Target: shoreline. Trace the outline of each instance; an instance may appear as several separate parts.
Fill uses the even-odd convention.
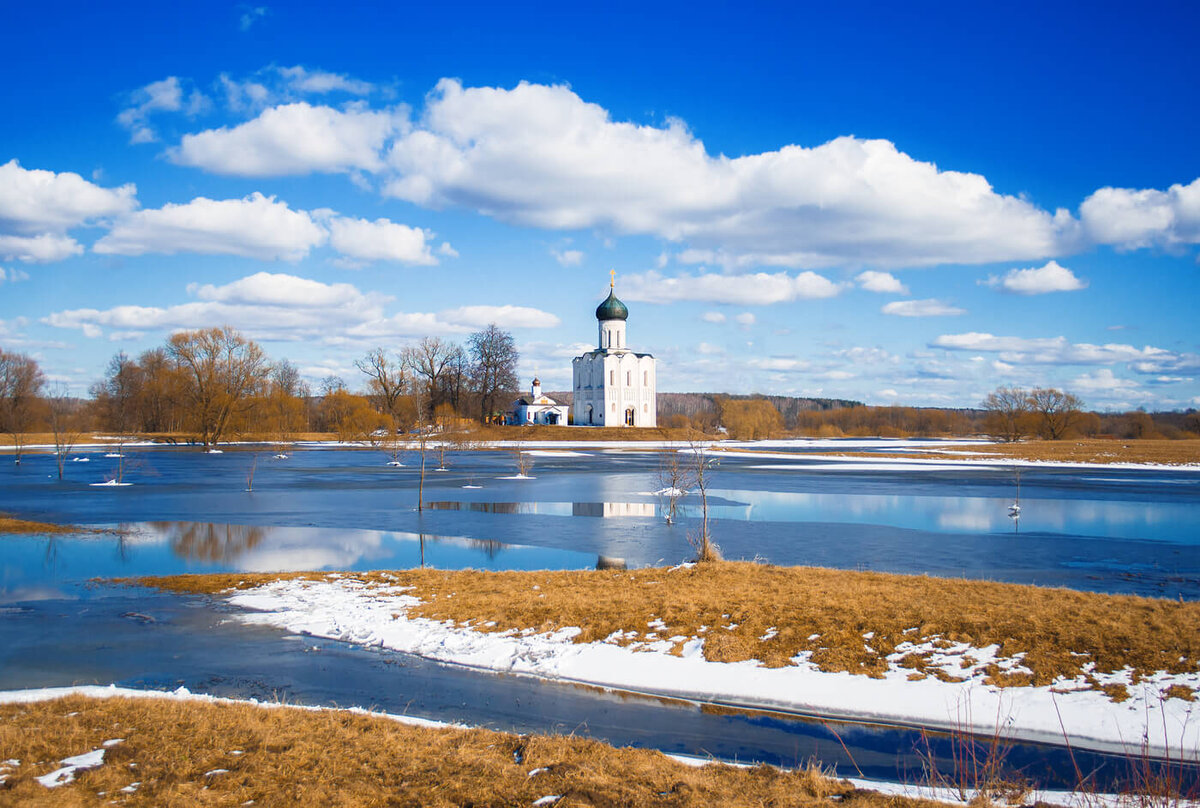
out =
[[[468,442],[467,451],[540,451],[561,453],[564,457],[587,455],[579,450],[653,452],[674,449],[686,452],[700,448],[715,455],[774,461],[821,460],[825,465],[795,463],[794,470],[829,471],[858,466],[858,470],[909,471],[921,466],[931,471],[943,466],[947,468],[1028,469],[1041,468],[1180,471],[1200,473],[1200,459],[1181,463],[1120,460],[1117,456],[1104,462],[1010,457],[995,452],[956,451],[951,447],[1008,446],[981,438],[802,438],[743,441],[706,435],[695,440],[660,439],[578,439],[529,440],[499,439]],[[315,451],[339,449],[366,451],[386,451],[369,443],[332,440],[298,440],[285,442],[291,450]],[[203,451],[201,444],[160,442],[140,440],[124,443],[125,450],[141,449]],[[224,441],[218,445],[238,451],[268,451],[280,447],[280,442],[263,440]],[[70,454],[77,455],[114,449],[114,442],[95,442],[99,436],[93,436],[92,442],[74,444]],[[36,457],[54,452],[54,445],[39,443],[23,446],[22,451]],[[420,450],[416,442],[399,443],[399,451],[411,452]],[[872,448],[901,450],[898,454],[848,450]],[[785,470],[787,465],[773,464],[748,468]],[[0,445],[0,455],[14,453],[12,445]],[[806,451],[771,451],[789,446]],[[430,440],[430,449],[443,441]],[[1176,445],[1187,441],[1169,441]]]
[[[74,697],[100,704],[114,700],[145,701],[182,704],[195,707],[218,706],[264,710],[297,711],[300,715],[325,716],[345,715],[370,720],[396,724],[422,732],[450,731],[464,733],[488,732],[514,743],[520,740],[555,736],[505,732],[454,722],[446,722],[361,708],[295,704],[249,698],[240,699],[193,692],[183,687],[169,691],[131,688],[111,685],[80,685],[0,691],[0,708],[17,705],[39,705]],[[877,780],[860,777],[846,777],[822,771],[818,776],[824,778],[830,786],[847,785],[856,790],[872,792],[889,801],[896,798],[916,804],[936,803],[957,806],[974,805],[977,799],[990,797],[1004,783],[956,781],[922,784],[900,780]],[[1015,805],[1047,804],[1068,807],[1116,808],[1123,805],[1136,805],[1137,795],[1120,795],[1077,790],[1070,791],[1032,787]],[[647,748],[632,750],[635,755],[658,755],[689,768],[722,767],[735,771],[748,772],[763,765],[667,752]],[[783,774],[804,772],[802,768],[766,766]],[[584,744],[597,745],[610,750],[617,749],[604,741],[588,740]],[[109,749],[127,741],[122,739],[106,742]],[[527,774],[530,778],[550,769],[538,768]],[[6,776],[13,776],[10,759]]]
[[[659,637],[652,631],[628,646],[612,636],[576,642],[584,629],[533,620],[521,631],[502,626],[477,630],[456,619],[419,616],[433,608],[397,583],[368,586],[354,575],[291,576],[216,595],[242,611],[237,620],[365,646],[379,646],[458,666],[739,709],[979,734],[1126,754],[1147,752],[1155,757],[1200,760],[1200,722],[1191,720],[1200,686],[1200,671],[1171,673],[1124,668],[1109,674],[1085,666],[1085,674],[1056,676],[1049,684],[1032,685],[1021,655],[1001,655],[997,647],[958,643],[945,652],[930,652],[936,665],[907,666],[900,653],[890,655],[883,669],[821,669],[805,651],[785,662],[765,664],[755,657],[725,662],[704,657],[704,638],[725,639],[713,633]],[[460,587],[446,597],[471,595]],[[989,682],[996,675],[1006,686]]]

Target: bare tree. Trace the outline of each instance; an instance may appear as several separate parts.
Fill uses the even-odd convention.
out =
[[[711,456],[706,446],[697,442],[692,442],[690,448],[692,460],[690,471],[691,482],[700,498],[702,517],[698,534],[689,533],[688,540],[696,552],[696,561],[701,562],[721,561],[720,549],[712,539],[707,498],[707,493],[710,482],[710,473],[717,463],[716,458]]]
[[[514,459],[517,469],[517,475],[522,478],[528,477],[533,465],[533,458],[524,450],[523,443],[518,441],[513,448]]]
[[[64,476],[64,468],[66,459],[77,443],[82,433],[82,415],[78,401],[69,396],[63,385],[57,385],[47,400],[47,415],[53,438],[58,479],[62,480]]]
[[[479,400],[480,408],[480,420],[486,422],[493,412],[500,394],[518,389],[519,384],[516,373],[519,356],[512,334],[499,328],[494,322],[481,331],[471,334],[468,340],[470,355],[470,369],[471,385]]]
[[[1053,388],[1036,388],[1028,394],[1028,408],[1038,417],[1038,431],[1041,436],[1050,440],[1057,440],[1063,438],[1071,427],[1080,417],[1080,411],[1083,405],[1081,400],[1072,394]]]
[[[1030,409],[1029,394],[1024,390],[1014,387],[999,387],[985,398],[981,406],[987,413],[985,420],[985,428],[990,436],[1002,441],[1011,442],[1020,440],[1028,430]]]
[[[405,348],[402,355],[405,364],[414,375],[414,386],[417,397],[423,399],[417,406],[424,409],[428,421],[437,408],[447,397],[446,384],[451,375],[451,370],[458,364],[462,351],[459,346],[437,337],[425,337],[414,346]]]
[[[25,442],[25,435],[30,429],[36,414],[39,394],[45,383],[45,378],[36,360],[26,355],[8,352],[0,348],[0,434],[9,434],[13,440],[15,464],[20,464]]]
[[[401,358],[389,355],[383,347],[377,347],[355,363],[355,367],[368,377],[368,393],[377,409],[390,418],[393,430],[401,428],[401,401],[409,384],[408,371],[405,363]]]
[[[146,432],[175,432],[181,429],[185,413],[185,389],[187,380],[181,368],[175,363],[167,349],[161,347],[145,351],[139,356],[138,363],[141,373],[142,386],[135,400],[137,416],[131,422],[131,427]]]
[[[422,396],[416,395],[417,411],[415,430],[411,436],[415,445],[415,450],[419,457],[418,474],[419,472],[417,511],[423,511],[424,502],[423,491],[426,474],[426,464],[433,428],[429,410],[426,405]]]
[[[184,390],[191,416],[200,439],[206,449],[217,444],[229,425],[232,416],[245,410],[251,402],[251,397],[261,389],[268,370],[266,357],[258,345],[227,327],[181,332],[173,335],[168,342],[168,353],[184,374],[186,384]]]
[[[308,390],[296,367],[287,360],[283,360],[272,368],[269,376],[266,409],[267,426],[273,441],[276,445],[276,458],[286,459],[288,450],[295,440],[296,434],[306,427],[306,408],[302,397],[307,397]]]
[[[687,489],[692,486],[693,464],[686,461],[685,456],[676,447],[664,446],[659,452],[659,460],[658,481],[661,487],[657,493],[666,504],[666,524],[674,524],[679,502],[687,493]]]
[[[109,361],[104,379],[92,385],[91,390],[101,428],[111,431],[116,441],[117,457],[124,457],[124,446],[128,439],[129,432],[133,430],[136,416],[137,401],[145,386],[145,375],[139,363],[133,361],[123,352],[119,352]]]

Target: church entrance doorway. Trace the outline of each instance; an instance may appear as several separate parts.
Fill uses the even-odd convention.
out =
[[[634,426],[635,408],[627,408],[625,412],[625,426]]]
[[[587,407],[587,422],[590,426],[594,423],[593,418],[593,405],[589,404]]]

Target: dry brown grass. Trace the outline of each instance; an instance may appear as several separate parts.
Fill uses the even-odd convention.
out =
[[[0,513],[0,535],[9,534],[76,534],[93,532],[91,529],[73,525],[66,525],[21,519],[15,518],[6,514]]]
[[[1057,677],[1083,677],[1090,687],[1104,689],[1084,668],[1091,662],[1100,674],[1131,668],[1135,679],[1161,670],[1176,673],[1200,671],[1200,604],[979,581],[799,567],[776,567],[740,562],[721,562],[686,568],[651,568],[628,571],[567,571],[499,572],[422,570],[342,574],[345,579],[408,587],[422,602],[409,615],[452,621],[486,632],[530,628],[543,631],[579,626],[578,642],[600,641],[622,631],[621,645],[673,638],[676,653],[686,638],[704,637],[704,657],[716,661],[758,660],[771,667],[787,666],[803,651],[823,670],[882,676],[899,644],[930,642],[945,651],[955,642],[979,648],[996,643],[1001,657],[1021,656],[1030,673],[1008,673],[993,665],[986,670],[987,681],[1002,686],[1051,685]],[[325,579],[323,573],[183,576],[140,581],[166,589],[210,593],[255,586],[281,578]],[[912,678],[961,678],[931,663],[934,652],[909,652],[898,664],[913,670]],[[1185,698],[1181,688],[1166,697]],[[647,626],[660,619],[666,629]]]
[[[0,788],[0,804],[30,806],[150,805],[214,806],[369,806],[528,805],[546,795],[562,795],[556,806],[642,805],[825,806],[833,800],[857,808],[921,808],[935,803],[863,792],[811,769],[788,772],[769,767],[685,766],[655,751],[615,748],[596,741],[560,736],[520,736],[484,730],[431,729],[407,726],[385,718],[345,712],[125,698],[93,699],[74,696],[50,702],[0,707],[0,759],[19,759]],[[124,741],[107,749],[102,766],[77,773],[75,782],[48,790],[33,779],[57,769],[61,759],[100,748],[105,741],[118,738]]]
[[[965,451],[991,457],[1015,460],[1072,462],[1105,464],[1116,463],[1149,463],[1169,465],[1200,464],[1200,440],[1170,440],[1156,439],[1134,440],[1080,439],[1073,440],[1048,441],[1042,440],[966,446],[949,453],[927,450],[903,453],[835,453],[842,456],[879,457],[902,457],[910,459],[915,456],[951,460],[962,460],[969,457],[958,452]]]

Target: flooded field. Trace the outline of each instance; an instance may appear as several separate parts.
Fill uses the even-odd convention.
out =
[[[116,459],[82,451],[59,482],[50,457],[29,456],[19,467],[0,463],[0,509],[29,518],[113,527],[118,533],[69,537],[0,536],[0,688],[108,682],[314,703],[366,706],[503,729],[576,732],[679,752],[795,765],[814,755],[848,769],[851,758],[868,776],[903,779],[921,764],[921,744],[948,744],[948,739],[907,729],[806,720],[795,717],[705,710],[691,704],[652,700],[443,666],[410,656],[236,624],[219,603],[91,582],[95,578],[215,571],[354,570],[412,567],[507,569],[568,569],[681,562],[692,553],[686,538],[699,512],[693,496],[682,500],[682,519],[666,524],[657,450],[593,448],[559,452],[535,450],[529,479],[518,479],[511,452],[475,451],[447,455],[445,470],[427,471],[422,508],[417,508],[418,461],[409,455],[396,467],[379,451],[322,448],[295,452],[287,460],[244,449],[209,455],[189,449],[147,449],[127,457],[122,487],[92,485],[112,476]],[[711,474],[709,501],[714,535],[727,558],[982,578],[1191,600],[1200,598],[1200,473],[1170,469],[1022,468],[1016,468],[817,459],[797,450],[793,456],[723,453]],[[1057,752],[1022,744],[1014,757],[1053,783]],[[1020,520],[1009,518],[1019,496]]]

